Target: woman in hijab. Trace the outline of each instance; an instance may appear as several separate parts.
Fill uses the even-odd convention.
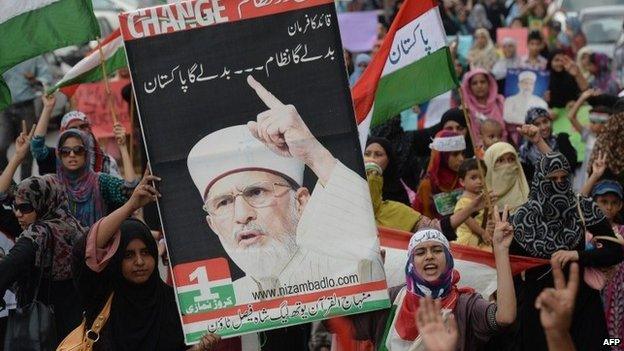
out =
[[[409,189],[413,191],[417,189],[421,179],[426,170],[431,152],[429,146],[430,142],[440,130],[445,130],[455,132],[463,135],[466,139],[467,147],[465,153],[467,157],[472,157],[474,154],[470,138],[466,137],[468,133],[465,118],[461,109],[457,108],[451,108],[443,114],[439,123],[429,128],[412,131],[404,131],[401,126],[399,118],[393,118],[388,122],[371,130],[371,134],[377,137],[383,137],[391,142],[397,155],[399,172],[402,180]]]
[[[476,69],[470,71],[465,75],[461,86],[464,102],[469,111],[471,119],[471,124],[476,132],[481,120],[492,119],[500,123],[503,127],[503,139],[506,140],[507,135],[505,122],[503,118],[504,104],[504,97],[498,93],[498,87],[496,81],[493,76],[483,69]],[[473,142],[480,146],[481,142],[479,134],[475,133]]]
[[[511,38],[504,38],[502,43],[502,47],[503,57],[500,58],[492,68],[492,73],[497,81],[501,82],[505,79],[507,74],[507,70],[517,68],[521,66],[521,58],[517,54],[517,43],[515,39]],[[500,88],[499,91],[503,91]],[[502,86],[502,82],[500,85]]]
[[[411,204],[410,200],[399,174],[396,155],[392,146],[386,138],[372,137],[367,140],[366,147],[363,158],[372,160],[382,168],[383,176],[383,183],[382,198],[385,200],[390,200],[402,203],[407,205]]]
[[[618,95],[620,91],[620,87],[614,75],[611,70],[610,61],[609,57],[602,53],[592,53],[589,57],[589,70],[591,74],[590,85],[592,88],[600,90],[601,93],[612,95]]]
[[[412,205],[415,210],[430,218],[439,219],[446,215],[452,214],[456,203],[462,192],[461,186],[459,182],[458,171],[464,159],[464,151],[466,146],[464,137],[459,134],[452,132],[443,130],[438,133],[430,145],[432,152],[427,171],[420,184],[416,193],[416,197]]]
[[[590,79],[591,73],[589,70],[590,61],[589,60],[590,56],[593,52],[591,47],[585,46],[579,50],[577,54],[576,63],[581,73],[585,79]]]
[[[498,59],[498,56],[496,50],[489,33],[487,29],[481,28],[475,31],[474,38],[474,43],[468,54],[468,60],[471,71],[477,68],[481,68],[487,71],[490,71]]]
[[[533,177],[535,166],[538,161],[546,151],[557,151],[564,155],[569,165],[576,166],[577,160],[577,153],[570,141],[569,135],[565,133],[554,134],[552,130],[552,123],[550,113],[545,109],[538,107],[533,107],[528,110],[525,123],[533,126],[536,132],[532,137],[527,137],[519,148],[520,158],[526,177],[530,182]]]
[[[393,308],[351,317],[355,328],[355,338],[359,340],[371,340],[375,345],[375,349],[395,351],[424,350],[425,346],[419,334],[416,318],[420,305],[424,299],[439,299],[444,318],[457,323],[459,334],[457,350],[475,351],[481,349],[486,342],[502,328],[513,323],[516,313],[516,303],[508,251],[512,238],[512,230],[504,214],[503,221],[497,224],[493,237],[493,241],[497,271],[497,303],[490,302],[470,288],[459,288],[457,285],[460,279],[459,272],[454,269],[454,262],[449,243],[439,230],[427,229],[416,232],[410,240],[405,268],[405,284],[389,289],[390,298],[394,301]]]
[[[105,173],[95,173],[89,166],[94,155],[91,151],[93,147],[87,134],[77,129],[69,129],[61,134],[57,148],[57,177],[66,188],[72,213],[76,216],[84,226],[89,227],[108,212],[121,205],[127,200],[138,179],[131,183]]]
[[[473,29],[477,30],[481,29],[485,29],[489,36],[489,30],[491,30],[493,26],[488,17],[486,9],[484,5],[480,3],[476,3],[473,7],[468,18],[468,23]]]
[[[595,202],[589,198],[575,195],[572,187],[571,168],[565,157],[559,153],[550,153],[545,155],[538,161],[532,183],[528,202],[521,206],[513,216],[514,240],[509,251],[513,254],[548,259],[564,268],[571,262],[578,262],[582,268],[612,266],[622,261],[623,253],[621,248],[618,244],[605,240],[600,241],[601,246],[591,250],[585,251],[585,232],[588,231],[595,236],[606,236],[615,237],[609,222]],[[534,301],[542,290],[553,286],[553,279],[549,267],[539,267],[526,271],[521,283],[520,295],[525,297],[520,301],[518,313],[519,331],[516,342],[520,350],[546,350],[546,343],[544,333],[539,321],[539,312],[535,309]],[[599,291],[593,290],[582,280],[577,298],[570,331],[577,350],[594,350],[608,336],[604,313]]]
[[[507,206],[512,214],[522,205],[527,201],[529,193],[529,187],[526,179],[516,151],[512,145],[505,142],[498,142],[489,147],[485,152],[484,159],[487,169],[485,181],[488,189],[494,192],[498,197],[497,205],[501,208]]]
[[[624,147],[624,111],[618,109],[616,113],[607,121],[603,132],[598,135],[588,164],[594,164],[599,155],[606,155],[606,162],[610,176],[616,178],[623,184],[624,178]]]
[[[449,240],[454,240],[456,236],[455,229],[482,206],[482,197],[475,198],[461,211],[445,216],[439,220],[428,218],[406,204],[410,203],[401,180],[396,177],[396,170],[392,166],[395,158],[392,154],[391,146],[387,140],[382,138],[370,138],[367,142],[364,157],[367,179],[369,185],[372,204],[377,225],[412,232],[425,228],[434,228],[443,232]],[[386,188],[386,179],[397,179],[398,187],[396,192],[391,188]],[[407,203],[395,200],[405,193]]]
[[[550,73],[549,90],[549,106],[555,108],[564,108],[572,101],[576,101],[582,91],[585,91],[589,86],[578,67],[570,57],[562,50],[558,49],[551,53],[547,68]]]
[[[165,350],[170,351],[187,350],[175,300],[174,290],[160,279],[157,268],[158,258],[157,245],[148,227],[137,219],[128,219],[134,212],[155,199],[160,194],[148,182],[160,180],[157,177],[146,175],[127,203],[96,223],[85,238],[77,243],[73,251],[73,273],[75,282],[85,303],[86,326],[91,326],[111,295],[112,300],[109,318],[100,332],[93,349],[97,351],[113,350],[118,351],[128,350],[139,351]],[[191,350],[210,350],[217,342],[215,335],[206,335]]]
[[[362,53],[357,55],[355,61],[354,70],[352,74],[350,75],[349,80],[350,87],[353,87],[359,79],[362,74],[369,64],[371,60],[371,56]]]
[[[57,336],[61,339],[80,323],[81,311],[78,295],[71,278],[71,253],[74,243],[82,237],[86,231],[69,211],[66,194],[62,186],[54,175],[28,177],[18,185],[14,198],[13,210],[23,230],[19,236],[14,246],[4,258],[0,260],[0,296],[4,296],[8,288],[17,282],[17,300],[20,307],[30,304],[35,299],[54,307]]]
[[[580,49],[586,46],[587,42],[586,38],[582,30],[582,24],[578,17],[574,16],[569,16],[566,20],[566,27],[565,31],[559,33],[557,40],[560,47],[572,56],[576,57]]]
[[[60,132],[70,129],[78,129],[84,132],[88,136],[91,147],[89,151],[93,156],[90,160],[90,167],[95,172],[107,173],[119,177],[120,173],[114,158],[103,152],[94,135],[91,129],[91,123],[85,114],[79,111],[70,111],[64,115],[61,121]],[[47,133],[48,126],[56,100],[55,95],[46,96],[45,93],[42,97],[43,103],[43,109],[37,124],[34,137],[31,142],[31,150],[38,164],[40,174],[56,173],[57,160],[55,149],[45,145],[45,137]]]

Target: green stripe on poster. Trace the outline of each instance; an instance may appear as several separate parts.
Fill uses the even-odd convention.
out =
[[[246,323],[236,330],[220,330],[216,332],[223,337],[236,334],[237,335],[254,331],[274,329],[287,325],[289,326],[311,322],[326,319],[332,317],[363,313],[388,308],[390,303],[389,299],[383,299],[364,303],[361,309],[353,307],[346,311],[345,311],[339,307],[333,307],[327,315],[324,315],[323,311],[319,311],[316,316],[307,318],[299,316],[291,317],[282,322],[282,319],[276,320],[269,319],[263,322],[255,323]],[[192,343],[198,341],[207,331],[198,331],[200,332],[188,333],[185,336],[187,343]]]

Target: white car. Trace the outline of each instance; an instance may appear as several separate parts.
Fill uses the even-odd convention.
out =
[[[622,33],[624,21],[624,5],[619,5],[615,6],[603,6],[587,8],[580,11],[579,18],[582,24],[582,28],[587,40],[587,46],[594,52],[600,52],[612,57],[616,43]]]

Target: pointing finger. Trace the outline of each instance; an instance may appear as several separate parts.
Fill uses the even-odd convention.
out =
[[[250,74],[247,78],[247,81],[251,88],[253,88],[260,99],[264,102],[267,107],[271,109],[281,107],[285,105],[270,92],[260,83],[254,79]]]

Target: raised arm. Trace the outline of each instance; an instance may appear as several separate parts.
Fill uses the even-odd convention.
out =
[[[585,103],[589,97],[594,96],[598,93],[596,89],[588,89],[582,93],[580,97],[576,100],[574,104],[570,110],[567,116],[574,128],[581,134],[583,127],[580,123],[577,118],[577,114],[579,110]]]
[[[49,123],[56,101],[56,94],[48,95],[42,95],[43,108],[35,130],[34,135],[44,137],[47,133]]]
[[[509,248],[513,239],[513,228],[507,220],[509,211],[508,206],[505,206],[502,217],[499,216],[498,206],[495,206],[492,214],[495,222],[495,227],[492,240],[497,272],[497,302],[496,321],[499,326],[506,326],[511,324],[515,321],[516,315],[516,299],[509,255]]]
[[[137,177],[136,172],[135,174],[133,163],[126,144],[126,130],[120,123],[114,124],[114,132],[115,136],[120,152],[122,158],[123,174],[125,180],[129,182],[134,181]]]
[[[34,125],[29,134],[26,133],[25,127],[25,123],[22,123],[23,130],[18,137],[15,142],[15,146],[16,150],[15,153],[9,161],[3,172],[0,175],[0,193],[6,192],[9,188],[14,175],[17,169],[25,159],[30,147],[30,140],[34,132]]]
[[[544,141],[539,132],[539,128],[533,125],[529,124],[525,124],[517,128],[517,130],[522,136],[526,138],[537,147],[541,154],[547,154],[552,151],[549,145]]]
[[[96,243],[97,248],[104,248],[118,230],[124,220],[131,216],[135,211],[156,200],[156,198],[161,196],[154,186],[150,185],[153,181],[160,181],[160,178],[148,174],[147,169],[143,178],[132,194],[129,200],[119,208],[101,220],[98,227]]]
[[[247,125],[252,135],[267,146],[274,153],[283,157],[294,157],[305,163],[315,174],[323,186],[328,184],[331,174],[335,167],[337,161],[330,152],[316,138],[311,132],[294,106],[284,104],[261,84],[249,75],[247,81],[249,85],[269,109],[257,115],[256,121],[250,121]]]
[[[592,173],[587,179],[580,192],[581,195],[589,197],[594,186],[600,179],[606,170],[606,154],[599,152],[597,157],[594,161],[592,165]]]

